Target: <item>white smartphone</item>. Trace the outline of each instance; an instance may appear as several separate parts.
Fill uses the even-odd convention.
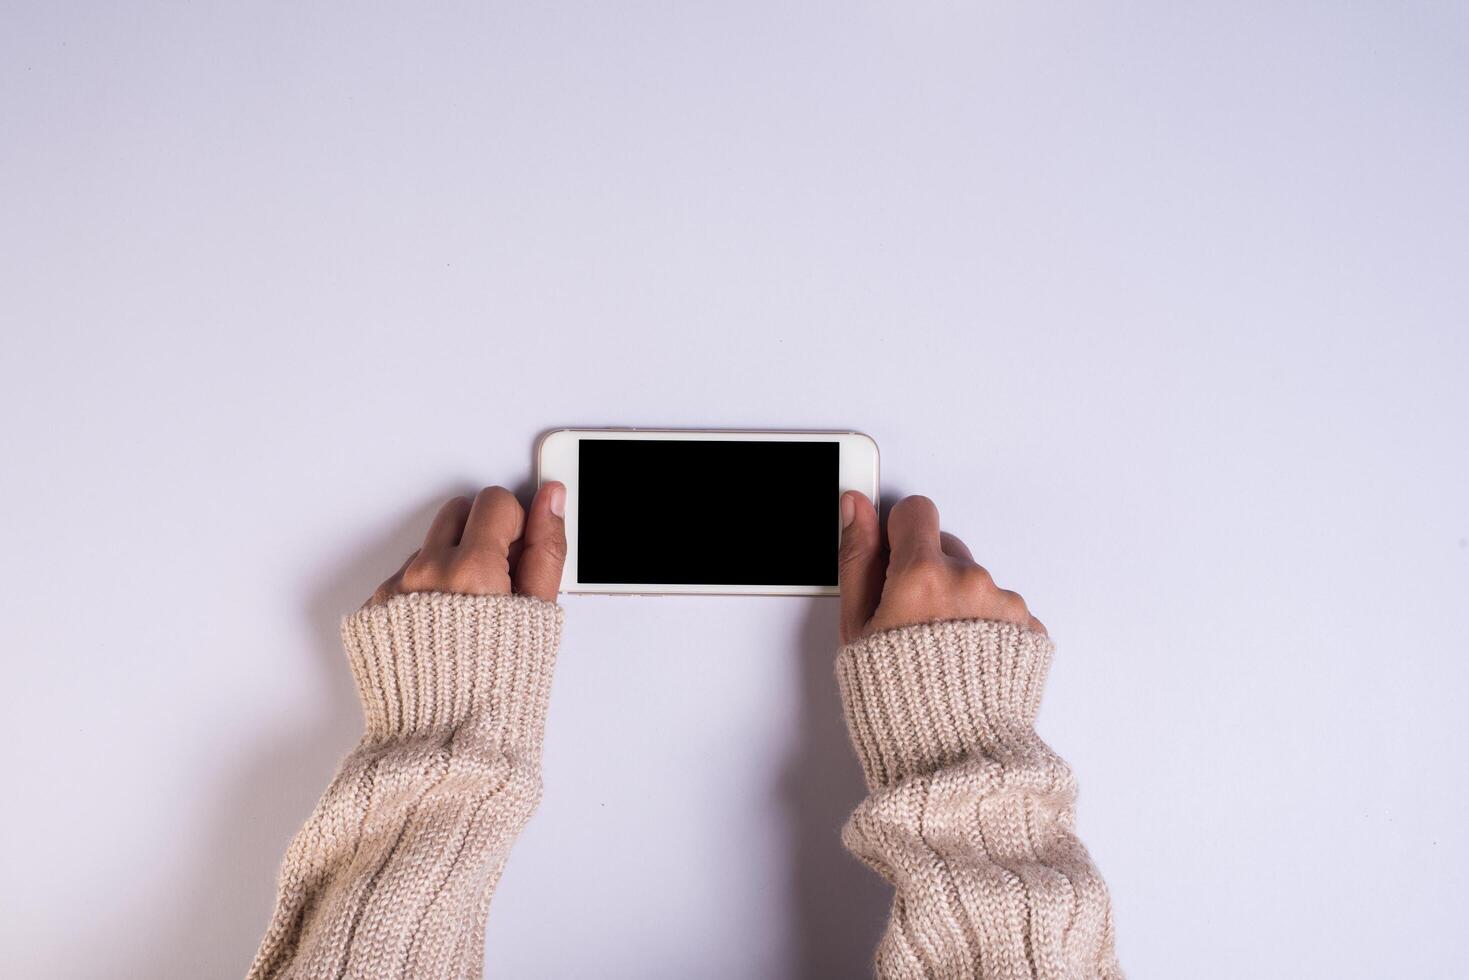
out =
[[[873,438],[857,432],[651,429],[560,429],[543,435],[537,449],[537,483],[555,480],[565,484],[568,551],[561,592],[659,595],[676,594],[832,595],[837,593],[837,550],[840,533],[840,493],[856,489],[878,503],[878,450]]]

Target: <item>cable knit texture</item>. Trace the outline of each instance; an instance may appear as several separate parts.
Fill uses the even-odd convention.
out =
[[[345,618],[341,632],[363,705],[367,731],[289,847],[280,876],[276,908],[249,978],[479,978],[483,971],[484,926],[489,900],[513,840],[541,797],[540,764],[546,706],[563,616],[559,606],[524,596],[464,596],[424,593],[396,597]]]
[[[433,593],[399,596],[346,618],[342,632],[366,718],[366,733],[291,844],[281,871],[276,909],[249,978],[347,978],[447,980],[482,976],[484,927],[489,901],[512,842],[538,803],[545,710],[563,616],[558,606],[521,596],[468,597]],[[1068,767],[1036,736],[1033,725],[1052,649],[1046,637],[1012,625],[977,620],[932,623],[883,632],[843,648],[836,671],[851,733],[871,792],[843,829],[846,846],[896,887],[892,915],[875,960],[881,978],[1031,980],[1119,980],[1109,902],[1103,882],[1073,832],[1075,785]]]
[[[1069,767],[1037,736],[1033,726],[1053,648],[1047,637],[1014,625],[981,619],[922,624],[886,631],[846,646],[838,656],[837,673],[850,733],[871,791],[843,829],[846,847],[896,887],[891,916],[875,957],[881,978],[984,978],[988,980],[1119,980],[1110,904],[1104,883],[1073,831],[1076,785]]]

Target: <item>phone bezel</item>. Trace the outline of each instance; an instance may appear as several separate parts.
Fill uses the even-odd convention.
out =
[[[674,583],[578,583],[577,578],[577,544],[579,479],[579,442],[583,439],[644,440],[781,441],[836,441],[839,445],[839,491],[858,490],[878,504],[879,454],[875,440],[863,432],[838,430],[683,429],[622,427],[614,428],[563,428],[549,431],[539,438],[536,451],[536,486],[555,479],[568,487],[565,516],[568,548],[560,592],[576,594],[637,595],[836,595],[837,586],[783,585],[705,585]]]

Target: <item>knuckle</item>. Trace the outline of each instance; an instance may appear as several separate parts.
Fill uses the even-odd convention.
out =
[[[561,535],[549,535],[535,542],[528,550],[533,551],[558,564],[564,562],[567,554],[567,543],[565,537]]]
[[[865,552],[860,542],[852,535],[842,540],[838,550],[838,565],[842,568],[850,568],[861,561]]]
[[[404,570],[405,575],[410,572],[416,572],[422,574],[438,574],[444,567],[444,561],[438,554],[420,554],[411,561]]]
[[[420,554],[411,560],[399,575],[403,591],[433,591],[439,587],[446,575],[446,565],[440,557]]]
[[[451,527],[461,525],[469,513],[473,503],[472,498],[465,496],[456,496],[445,501],[440,507],[435,518],[430,533],[431,537],[435,532],[442,533]]]
[[[838,569],[856,570],[868,562],[875,560],[878,556],[878,549],[872,535],[865,529],[860,530],[855,523],[841,535],[837,553]]]
[[[448,520],[462,520],[469,510],[472,504],[472,498],[465,496],[456,496],[447,499],[441,504],[435,517],[435,524]]]
[[[969,564],[964,567],[960,574],[962,584],[966,591],[981,592],[993,591],[995,586],[992,576],[985,567],[975,564]]]
[[[508,556],[504,550],[484,547],[479,547],[461,552],[449,570],[450,576],[476,576],[505,572],[508,566]]]
[[[1017,618],[1023,621],[1029,618],[1029,612],[1023,597],[1017,592],[1011,590],[999,589],[1000,608],[1007,618]]]
[[[402,589],[407,592],[432,591],[439,580],[436,570],[422,566],[414,566],[405,570],[401,578]]]
[[[496,485],[483,488],[479,493],[478,499],[495,509],[518,513],[522,511],[522,507],[517,497],[505,487]]]
[[[909,594],[930,595],[942,593],[950,586],[952,577],[950,569],[942,562],[927,558],[922,558],[906,563],[897,577],[897,584],[901,590]]]
[[[502,563],[498,568],[491,563],[483,561],[464,561],[456,564],[446,577],[447,585],[450,591],[467,594],[481,594],[496,591],[499,585],[508,577]]]
[[[904,496],[893,506],[892,513],[904,513],[915,509],[933,506],[933,502],[929,497],[919,494]]]

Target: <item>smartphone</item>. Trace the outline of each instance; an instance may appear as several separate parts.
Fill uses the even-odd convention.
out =
[[[878,503],[878,449],[873,438],[858,432],[607,428],[555,430],[542,437],[537,448],[537,482],[559,481],[567,485],[566,520],[568,551],[561,587],[562,592],[615,594],[830,595],[837,594],[837,552],[840,533],[840,494],[856,489]]]

